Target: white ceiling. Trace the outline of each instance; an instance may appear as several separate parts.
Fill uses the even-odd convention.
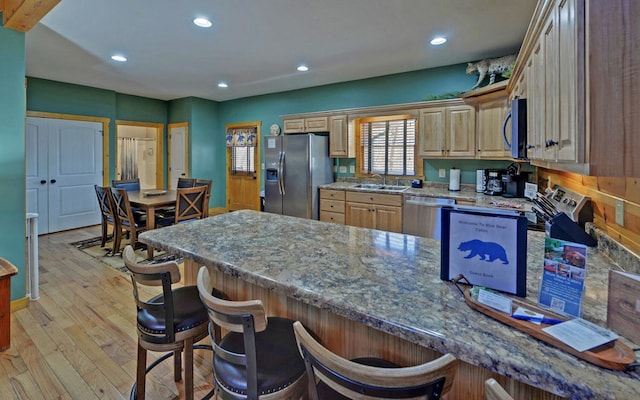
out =
[[[113,90],[117,92],[166,100],[192,96],[220,101],[442,66],[508,54],[519,50],[537,0],[150,0],[63,0],[26,35],[26,72],[29,76]],[[197,16],[207,16],[213,21],[213,28],[197,28],[191,21]],[[438,34],[448,37],[447,44],[437,47],[431,46],[428,41]],[[114,52],[128,56],[128,63],[118,63],[109,58]],[[309,72],[295,71],[299,64],[309,65]],[[218,81],[228,82],[229,88],[217,88]]]

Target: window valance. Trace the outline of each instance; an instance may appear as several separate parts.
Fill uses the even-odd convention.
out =
[[[226,140],[226,147],[256,147],[257,139],[257,127],[247,127],[245,128],[231,128],[227,129]]]

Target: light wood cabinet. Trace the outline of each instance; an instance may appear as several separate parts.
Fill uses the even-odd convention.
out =
[[[329,132],[329,124],[328,117],[310,117],[312,118],[307,118],[285,119],[283,122],[283,134],[304,133],[325,132]]]
[[[640,177],[640,159],[634,153],[634,149],[640,148],[640,115],[636,106],[640,92],[640,80],[634,78],[640,67],[640,52],[628,50],[637,47],[637,39],[640,35],[640,25],[630,22],[640,20],[640,2],[621,0],[606,2],[591,0],[541,0],[537,7],[514,68],[509,90],[514,90],[516,83],[526,82],[528,137],[530,147],[528,155],[534,165],[588,175]]]
[[[418,156],[425,158],[474,158],[476,146],[475,108],[460,101],[454,101],[453,104],[419,109],[419,139]]]
[[[402,233],[402,195],[381,194],[373,193],[346,191],[345,223],[348,225],[394,232]]]
[[[347,117],[345,114],[340,116],[331,116],[329,119],[330,128],[329,133],[330,157],[335,158],[351,158],[355,157],[355,147],[353,141],[354,140],[353,135],[350,135]]]
[[[320,189],[320,220],[322,221],[343,224],[345,223],[345,191],[325,189]]]
[[[476,158],[483,159],[511,159],[511,153],[504,140],[503,129],[503,123],[510,109],[509,104],[508,94],[506,90],[507,81],[504,81],[476,90],[469,92],[463,96],[465,101],[476,107]],[[511,120],[508,120],[506,128],[507,132],[510,132],[511,126]]]

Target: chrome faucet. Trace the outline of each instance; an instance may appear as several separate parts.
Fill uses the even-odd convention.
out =
[[[378,177],[382,179],[382,185],[386,185],[386,177],[382,176],[379,174],[373,174],[372,177]]]

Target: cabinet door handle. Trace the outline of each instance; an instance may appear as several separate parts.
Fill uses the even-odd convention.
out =
[[[45,184],[48,182],[45,180],[40,180],[40,184]]]
[[[559,144],[559,142],[555,141],[554,141],[550,139],[545,142],[545,147],[548,148]]]
[[[51,184],[55,184],[57,182],[56,179],[51,179],[50,182]]]

